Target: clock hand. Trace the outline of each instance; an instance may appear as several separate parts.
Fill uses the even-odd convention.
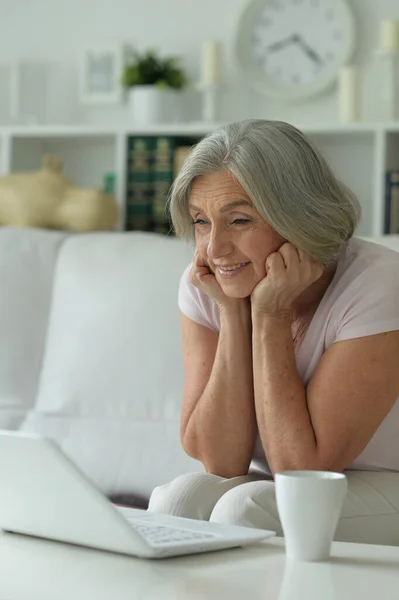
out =
[[[290,44],[294,42],[295,42],[295,36],[293,35],[287,38],[274,43],[267,47],[268,51],[273,52],[277,51]]]
[[[323,62],[320,57],[312,48],[308,46],[304,43],[302,43],[302,47],[307,55],[315,62],[322,66]]]
[[[323,63],[323,62],[319,55],[304,41],[302,37],[298,35],[294,35],[295,41],[297,43],[301,46],[302,50],[306,53],[309,58],[320,65],[324,64]]]

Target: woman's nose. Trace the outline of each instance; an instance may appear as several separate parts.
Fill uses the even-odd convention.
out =
[[[214,228],[210,233],[208,238],[207,251],[207,256],[212,259],[217,259],[221,257],[221,256],[225,256],[231,253],[233,246],[232,242],[227,232],[223,230]]]

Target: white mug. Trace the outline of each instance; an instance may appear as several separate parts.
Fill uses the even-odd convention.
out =
[[[275,485],[277,506],[284,535],[287,557],[299,560],[310,561],[326,560],[331,554],[331,545],[341,512],[344,499],[347,493],[347,480],[344,474],[325,471],[284,471],[276,474],[275,479]]]

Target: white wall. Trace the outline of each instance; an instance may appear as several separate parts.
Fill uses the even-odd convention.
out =
[[[77,75],[81,49],[92,44],[117,41],[130,43],[142,50],[152,46],[167,54],[180,54],[193,80],[199,76],[201,43],[206,38],[219,38],[223,44],[226,88],[223,99],[222,121],[252,117],[275,118],[301,123],[336,120],[335,89],[306,103],[292,105],[272,101],[241,84],[232,53],[232,44],[236,25],[247,0],[0,0],[0,60],[24,59],[52,61],[49,120],[53,121],[122,122],[126,116],[126,108],[83,108],[77,102]],[[366,63],[378,39],[378,29],[381,21],[388,18],[399,18],[399,0],[348,0],[356,16],[358,37],[355,59],[361,64]]]

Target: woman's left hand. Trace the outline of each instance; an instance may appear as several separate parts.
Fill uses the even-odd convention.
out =
[[[251,309],[274,316],[289,316],[294,302],[305,290],[323,275],[323,266],[288,242],[282,245],[278,251],[270,254],[266,261],[266,277],[259,282],[251,294]]]

